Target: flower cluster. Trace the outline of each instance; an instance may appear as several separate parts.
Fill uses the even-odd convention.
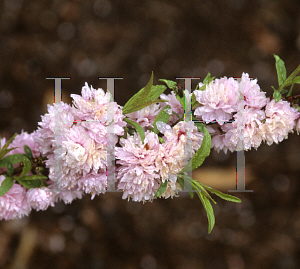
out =
[[[267,98],[260,88],[256,80],[250,79],[248,74],[243,73],[242,77],[240,82],[226,77],[212,81],[203,91],[199,90],[194,91],[195,96],[200,105],[196,109],[194,114],[197,119],[209,123],[214,123],[209,130],[212,137],[212,148],[218,151],[223,150],[226,154],[228,149],[230,151],[256,149],[265,141],[270,146],[273,142],[277,143],[288,137],[288,133],[300,130],[296,125],[296,121],[300,116],[298,109],[291,107],[288,101],[279,100],[276,104],[274,99]],[[199,87],[204,86],[201,83]]]
[[[80,95],[72,94],[73,104],[69,105],[63,102],[59,104],[48,105],[48,112],[42,118],[37,130],[30,134],[23,132],[7,142],[4,137],[0,141],[0,219],[7,220],[27,216],[32,209],[44,210],[61,200],[68,203],[89,193],[92,198],[108,190],[108,163],[116,158],[116,188],[123,191],[123,199],[146,202],[158,198],[173,198],[189,183],[189,193],[193,196],[192,190],[198,190],[197,194],[206,205],[206,211],[211,209],[207,205],[212,198],[206,194],[208,190],[229,201],[240,202],[239,198],[219,192],[188,177],[186,172],[197,168],[210,153],[210,149],[228,151],[256,149],[264,142],[268,144],[278,143],[287,138],[289,133],[296,131],[300,133],[300,117],[299,106],[281,98],[280,92],[275,92],[276,99],[268,98],[260,88],[256,80],[250,79],[248,74],[243,73],[240,81],[225,77],[218,79],[211,78],[210,73],[193,93],[184,90],[181,97],[177,84],[172,81],[163,80],[171,90],[171,94],[164,94],[165,86],[153,86],[153,74],[148,84],[122,107],[112,100],[110,93],[85,84]],[[186,120],[183,107],[190,99],[192,107],[192,120]],[[281,83],[280,89],[293,83],[293,78]],[[108,154],[108,148],[114,148],[114,157]],[[112,142],[108,129],[113,130]],[[210,220],[210,232],[214,221]]]

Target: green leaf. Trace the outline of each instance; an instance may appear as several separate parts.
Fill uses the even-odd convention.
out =
[[[300,64],[293,72],[286,80],[284,83],[281,88],[284,88],[289,86],[293,84],[294,83],[296,82],[293,82],[294,78],[300,73]]]
[[[184,187],[189,193],[192,200],[194,196],[193,187],[192,181],[190,180],[191,178],[187,175],[183,174],[179,176],[179,177],[183,178],[184,182],[183,188]]]
[[[29,173],[31,169],[31,161],[25,156],[23,156],[23,161],[24,165],[23,170],[20,176],[22,177]]]
[[[199,105],[201,104],[197,101],[195,96],[193,92],[192,97],[192,110],[193,110]]]
[[[208,233],[210,234],[214,226],[215,222],[215,218],[212,205],[211,204],[208,198],[201,192],[197,192],[198,195],[206,211],[208,220],[209,227],[208,228]]]
[[[167,86],[169,88],[175,91],[176,91],[177,87],[177,83],[174,81],[163,79],[159,79],[158,81],[165,83]]]
[[[214,80],[215,77],[211,77],[211,74],[208,72],[207,76],[204,78],[203,83],[203,84],[207,84],[207,85]]]
[[[24,145],[24,150],[26,157],[30,160],[34,159],[33,158],[33,155],[31,149],[28,147],[30,146]]]
[[[281,98],[282,97],[280,92],[276,90],[275,92],[274,90],[273,96],[275,100],[276,104]]]
[[[161,79],[158,80],[167,84],[166,85],[171,89],[174,90],[177,100],[178,100],[183,108],[184,108],[184,97],[180,97],[180,96],[177,89],[177,83],[173,81],[169,80]]]
[[[167,86],[161,85],[157,85],[153,86],[153,73],[152,71],[151,77],[149,81],[145,87],[143,88],[131,98],[130,99],[124,106],[122,110],[123,114],[128,114],[142,109],[143,108],[155,103],[160,102],[168,102],[167,100],[159,99],[158,99],[161,94],[165,91],[166,87]]]
[[[46,176],[42,175],[26,175],[28,176],[24,176],[14,177],[20,184],[29,189],[32,188],[37,188],[47,185],[41,180],[45,179],[49,179]]]
[[[123,120],[135,128],[135,129],[140,135],[142,142],[143,143],[144,143],[145,135],[143,128],[137,123],[133,121],[128,119],[129,118],[124,118]]]
[[[179,182],[183,189],[185,186],[185,179],[183,178],[183,174],[179,175],[178,174],[177,181]],[[193,191],[189,191],[190,198],[193,199],[194,195],[194,192]]]
[[[154,128],[149,129],[153,132],[157,134],[159,133],[159,130],[157,129],[156,122],[163,121],[161,122],[167,123],[169,119],[170,116],[166,111],[172,108],[170,107],[172,106],[168,105],[164,107],[159,113],[156,117],[153,123]]]
[[[146,86],[140,90],[140,91],[130,98],[124,106],[122,110],[123,114],[127,114],[132,112],[134,111],[130,111],[137,105],[135,104],[143,104],[145,99],[149,94],[151,90],[151,86],[153,85],[153,71],[150,78],[150,79]]]
[[[300,84],[300,76],[298,76],[294,78],[292,82],[293,83],[295,83]]]
[[[7,163],[10,162],[13,164],[15,164],[23,161],[23,158],[24,154],[11,154],[13,155],[9,155],[3,158],[0,162],[0,167],[7,167]]]
[[[216,77],[211,77],[211,74],[208,72],[207,76],[205,78],[202,83],[205,85],[201,86],[199,90],[200,90],[202,91],[206,89],[207,85],[209,85],[215,78]]]
[[[0,188],[0,197],[2,196],[10,190],[14,183],[14,180],[10,177],[6,177],[2,182]]]
[[[152,99],[156,99],[160,97],[161,94],[165,91],[167,87],[163,85],[152,85],[151,88],[150,92],[146,100],[147,101],[151,101]],[[166,100],[164,100],[164,102],[169,102]]]
[[[152,100],[139,105],[136,104],[130,111],[129,113],[122,113],[124,114],[128,114],[142,109],[155,103],[162,102],[168,102],[167,100],[161,99],[154,99]]]
[[[283,89],[281,92],[281,94],[284,94],[288,92],[288,90],[287,89]]]
[[[184,96],[182,97],[181,98],[178,93],[178,96],[176,93],[176,97],[177,99],[180,103],[183,108],[185,107],[184,98]]]
[[[26,175],[24,176],[14,177],[14,179],[19,180],[32,181],[37,180],[48,179],[47,176],[41,175]]]
[[[165,191],[167,187],[168,181],[169,180],[166,180],[160,184],[160,186],[155,195],[155,197],[158,197],[162,195]]]
[[[188,172],[193,170],[201,166],[205,159],[205,158],[209,156],[211,148],[211,137],[209,133],[206,128],[207,127],[203,127],[204,138],[203,139],[201,146],[186,166],[186,167],[183,168],[182,171]]]
[[[203,184],[200,182],[199,182],[203,187],[212,193],[213,193],[223,199],[229,201],[239,203],[241,203],[241,200],[237,197],[227,194],[225,194],[217,190],[213,189],[213,188]]]
[[[199,181],[192,179],[193,185],[196,190],[203,192],[204,195],[215,204],[216,204],[216,202],[210,195],[205,188],[201,185]]]
[[[199,120],[193,116],[192,117],[193,122],[194,120],[194,125],[197,127],[198,131],[203,133],[204,131],[204,129],[205,125],[203,123],[199,122]]]
[[[178,114],[174,111],[172,111],[173,114],[177,116],[180,121],[180,118]]]
[[[42,186],[43,185],[41,180],[23,180],[17,177],[16,179],[20,184],[29,189],[34,188],[38,188]]]
[[[15,133],[5,144],[3,147],[2,149],[1,147],[0,154],[0,160],[9,152],[13,149],[8,150],[7,147],[8,149],[8,147],[17,135],[17,133]]]
[[[14,172],[14,168],[12,163],[10,162],[8,162],[7,165],[7,174],[10,178],[12,176]]]
[[[162,137],[158,137],[160,142],[163,144],[164,143],[165,143],[164,139]]]
[[[275,63],[276,67],[278,80],[279,87],[281,87],[286,80],[286,71],[285,64],[280,58],[280,57],[274,54],[274,56],[276,60],[276,65]]]

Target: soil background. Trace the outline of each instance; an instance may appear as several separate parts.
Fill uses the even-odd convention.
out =
[[[296,0],[279,0],[171,1],[111,1],[107,0],[85,1],[45,1],[0,0],[0,135],[8,138],[22,130],[29,133],[35,130],[42,114],[46,113],[48,104],[53,104],[54,81],[48,77],[71,77],[62,82],[63,102],[71,103],[70,94],[80,94],[82,85],[87,82],[95,88],[106,88],[106,83],[97,77],[124,77],[115,83],[115,101],[122,105],[135,93],[146,85],[153,70],[155,84],[161,78],[174,80],[178,77],[205,77],[208,71],[214,76],[241,77],[243,71],[258,79],[259,86],[271,96],[272,92],[271,85],[277,87],[277,78],[273,53],[278,55],[285,61],[289,75],[300,63],[300,2]],[[216,198],[217,205],[213,205],[216,217],[216,224],[211,234],[207,234],[207,222],[206,215],[199,199],[183,194],[177,198],[164,200],[160,199],[146,204],[130,202],[121,199],[121,193],[109,193],[98,196],[93,200],[87,195],[81,200],[76,200],[70,206],[60,203],[44,212],[32,212],[29,217],[20,220],[0,221],[0,268],[54,268],[63,269],[67,268],[182,269],[255,269],[259,268],[286,269],[300,268],[300,142],[299,135],[294,133],[281,143],[270,146],[263,144],[256,150],[245,152],[246,164],[246,188],[254,193],[236,193],[242,200],[242,204],[235,204]],[[213,182],[213,186],[227,192],[235,183],[236,153],[212,153],[197,171],[197,178]],[[292,93],[299,94],[300,89],[298,84]],[[227,179],[233,170],[230,184]]]

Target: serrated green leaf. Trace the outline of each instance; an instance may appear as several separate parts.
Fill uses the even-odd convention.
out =
[[[177,83],[175,81],[163,79],[159,79],[158,81],[165,83],[167,86],[169,88],[175,91],[176,91],[177,87]]]
[[[202,203],[207,214],[208,222],[209,226],[208,229],[208,233],[210,234],[214,226],[215,222],[215,218],[212,205],[211,204],[208,198],[201,192],[197,192],[198,195]]]
[[[160,184],[160,186],[155,195],[155,197],[158,197],[162,195],[165,191],[167,187],[168,181],[169,180],[166,180]]]
[[[128,119],[129,118],[124,118],[123,120],[135,128],[135,129],[140,135],[142,142],[143,143],[144,143],[145,135],[143,128],[137,123],[133,121]]]
[[[170,105],[166,105],[159,113],[156,117],[153,123],[154,128],[149,129],[153,132],[157,134],[159,133],[159,130],[157,129],[156,122],[163,121],[161,122],[167,123],[169,119],[170,116],[166,111],[172,108],[171,107]]]
[[[282,97],[280,92],[276,90],[275,92],[274,90],[273,96],[275,100],[275,103],[277,103],[281,98]]]
[[[201,146],[186,166],[186,167],[183,168],[182,171],[188,172],[193,170],[201,166],[205,159],[205,158],[209,156],[211,148],[211,137],[209,133],[206,128],[207,127],[203,127],[203,131],[204,135],[203,140]]]
[[[28,147],[30,146],[24,145],[24,150],[25,154],[29,160],[32,160],[33,159],[33,155],[31,149]]]
[[[14,168],[12,163],[10,162],[8,162],[6,167],[7,169],[7,174],[10,178],[12,176],[14,172]]]
[[[225,194],[217,190],[213,189],[213,188],[203,184],[200,182],[199,182],[203,187],[212,193],[213,193],[223,199],[229,201],[239,203],[241,203],[241,200],[237,197],[227,194]]]
[[[275,59],[276,61],[276,65],[275,63],[276,67],[278,80],[279,87],[281,87],[286,80],[286,72],[285,63],[280,58],[280,57],[274,54]]]
[[[22,177],[29,173],[31,169],[31,161],[25,156],[23,156],[23,160],[24,166],[22,172],[20,176]]]
[[[14,180],[10,177],[6,177],[2,182],[0,188],[0,197],[2,196],[10,190],[14,183]]]
[[[4,145],[1,149],[0,152],[0,160],[10,151],[13,149],[7,150],[8,147],[15,138],[17,135],[17,133],[15,133]]]
[[[0,167],[7,167],[7,163],[10,162],[13,164],[15,164],[23,161],[23,158],[24,154],[11,154],[13,155],[9,155],[3,158],[0,162]]]

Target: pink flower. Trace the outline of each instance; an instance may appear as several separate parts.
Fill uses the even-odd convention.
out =
[[[61,200],[64,201],[65,204],[69,204],[74,200],[78,198],[79,199],[81,199],[83,194],[83,192],[82,191],[78,191],[74,188],[62,189],[58,184],[56,180],[55,182],[50,180],[46,183],[48,184],[48,188],[54,193],[55,197],[55,202],[57,202]]]
[[[160,97],[161,99],[168,100],[168,102],[160,102],[161,108],[163,108],[167,105],[170,105],[171,107],[171,111],[177,113],[180,118],[183,116],[184,112],[184,110],[177,98],[174,91],[171,91],[171,94],[165,95],[167,94],[161,94]],[[172,113],[170,116],[169,120],[167,123],[171,125],[172,125],[178,122],[179,120],[180,119],[176,116],[177,115]]]
[[[113,131],[114,139],[114,146],[118,141],[118,136],[124,135],[124,128],[127,124],[123,120],[124,116],[120,107],[115,102],[111,102],[111,97],[109,92],[105,93],[101,88],[97,90],[90,86],[86,83],[82,90],[82,96],[78,95],[70,95],[73,99],[73,108],[63,103],[60,107],[54,104],[54,106],[48,106],[49,113],[42,117],[36,140],[39,144],[43,154],[47,155],[46,165],[49,169],[49,178],[54,182],[51,187],[52,191],[60,192],[57,199],[62,199],[68,203],[77,197],[81,196],[83,192],[92,194],[92,198],[97,194],[104,192],[106,188],[106,180],[103,182],[103,174],[106,174],[107,142],[107,133]],[[54,137],[55,125],[57,114],[62,122],[62,147],[60,154],[54,154],[55,141]]]
[[[215,120],[221,125],[223,125],[225,121],[229,121],[232,117],[232,113],[237,111],[237,106],[240,94],[239,91],[239,83],[232,78],[228,78],[224,77],[224,78],[214,80],[208,85],[204,91],[199,90],[195,90],[194,93],[196,100],[201,104],[195,110],[194,114],[196,118],[201,119],[207,123],[212,122]]]
[[[161,181],[158,172],[158,170],[155,165],[155,161],[157,158],[160,146],[158,136],[154,133],[148,130],[145,134],[145,140],[143,144],[138,133],[136,133],[132,136],[127,135],[127,139],[121,139],[120,143],[122,147],[116,147],[115,152],[116,158],[118,158],[117,163],[121,165],[117,169],[118,189],[123,189],[124,191],[122,199],[130,198],[134,201],[151,201],[155,198],[155,194]]]
[[[299,117],[299,113],[297,109],[290,106],[289,102],[280,100],[276,104],[274,99],[270,100],[268,97],[268,99],[265,111],[267,117],[264,125],[260,125],[260,130],[263,136],[263,138],[269,146],[274,142],[278,144],[280,142],[284,139],[288,138],[288,133],[292,132],[296,124],[295,120]]]
[[[116,102],[110,102],[111,96],[109,92],[105,92],[100,88],[97,90],[91,86],[90,88],[86,82],[85,85],[82,89],[82,96],[74,94],[70,94],[73,99],[73,104],[72,111],[74,114],[75,120],[81,121],[85,121],[85,127],[91,130],[88,126],[90,122],[95,121],[103,125],[108,126],[113,122],[107,122],[108,118],[108,113],[112,113],[111,117],[114,121],[115,134],[121,136],[124,134],[124,127],[126,126],[126,122],[123,121],[124,116],[120,107]]]
[[[96,174],[94,173],[90,173],[85,176],[86,177],[81,177],[78,181],[78,188],[86,193],[90,193],[92,195],[91,199],[95,199],[94,198],[96,194],[105,193],[107,181],[106,171],[101,173]]]
[[[159,198],[164,198],[166,199],[170,197],[173,199],[174,195],[176,197],[180,196],[178,195],[178,191],[179,191],[183,189],[181,185],[176,180],[177,180],[177,176],[173,175],[175,178],[175,181],[171,181],[171,180],[168,181],[166,190],[162,194]]]
[[[265,118],[265,112],[262,110],[254,108],[249,108],[247,105],[242,111],[238,111],[238,113],[234,115],[235,121],[225,126],[231,127],[226,132],[225,136],[227,145],[232,149],[231,151],[235,150],[239,151],[244,150],[249,150],[252,146],[256,149],[259,147],[263,139],[262,134],[259,128],[263,123],[262,122]],[[239,104],[240,110],[244,105],[244,99]],[[224,128],[221,129],[224,130]]]
[[[31,207],[38,211],[41,210],[45,210],[50,206],[54,207],[55,199],[55,193],[50,190],[50,189],[46,187],[41,187],[43,188],[32,188],[28,190],[26,195],[27,199],[27,203],[31,205]]]
[[[88,134],[87,130],[82,125],[76,125],[64,133],[65,141],[62,142],[62,156],[56,156],[53,154],[49,154],[46,163],[47,167],[49,167],[49,178],[56,183],[54,187],[59,190],[70,190],[88,193],[92,193],[93,197],[97,194],[104,192],[106,187],[106,178],[103,183],[103,173],[106,174],[106,156],[107,154],[105,145],[96,143]],[[61,168],[60,175],[58,179],[55,176],[55,159],[60,158]]]
[[[193,121],[187,122],[180,121],[172,128],[167,125],[159,129],[164,133],[164,137],[165,142],[161,145],[158,157],[156,160],[156,168],[157,166],[163,182],[172,174],[176,174],[180,172],[184,166],[184,160],[186,157],[188,162],[200,147],[203,139],[203,134],[199,132]]]
[[[236,145],[235,145],[232,143],[230,143],[230,138],[232,137],[226,137],[226,132],[236,129],[232,126],[232,123],[225,123],[225,124],[221,126],[219,124],[215,124],[211,126],[210,127],[215,131],[213,131],[210,129],[209,131],[211,135],[212,143],[211,148],[213,148],[218,152],[220,152],[220,150],[223,150],[225,154],[226,154],[228,150],[232,152],[236,150]]]
[[[0,220],[4,219],[7,220],[15,219],[25,217],[23,216],[28,216],[31,210],[31,206],[27,203],[26,194],[26,189],[22,186],[18,184],[13,184],[12,188],[6,193],[2,196],[0,198]],[[6,176],[0,175],[0,183],[1,185]]]
[[[53,106],[48,104],[48,113],[41,115],[42,121],[38,123],[39,127],[34,136],[35,141],[39,144],[39,149],[42,154],[45,155],[53,152],[55,145],[55,139],[54,137],[55,133],[56,119],[59,118],[62,125],[62,140],[65,139],[63,135],[65,131],[69,129],[73,124],[74,120],[74,116],[71,111],[71,107],[68,104],[61,102],[61,105],[53,104]]]
[[[243,73],[239,88],[241,93],[243,92],[244,96],[245,104],[246,105],[250,107],[259,109],[263,108],[266,104],[267,102],[266,93],[261,91],[259,86],[257,83],[257,79],[254,80],[250,79],[248,74],[247,73]]]
[[[140,110],[127,114],[128,118],[136,122],[141,125],[144,129],[144,130],[147,128],[153,128],[153,123],[156,117],[159,113],[161,110],[161,108],[159,104],[151,104],[151,105],[144,108]]]
[[[35,140],[35,139],[37,136],[37,135],[36,131],[30,134],[27,133],[22,130],[21,134],[18,134],[9,146],[9,148],[17,147],[19,147],[9,152],[8,155],[20,153],[24,154],[24,145],[28,145],[31,150],[33,155],[33,158],[40,156],[39,145]]]

